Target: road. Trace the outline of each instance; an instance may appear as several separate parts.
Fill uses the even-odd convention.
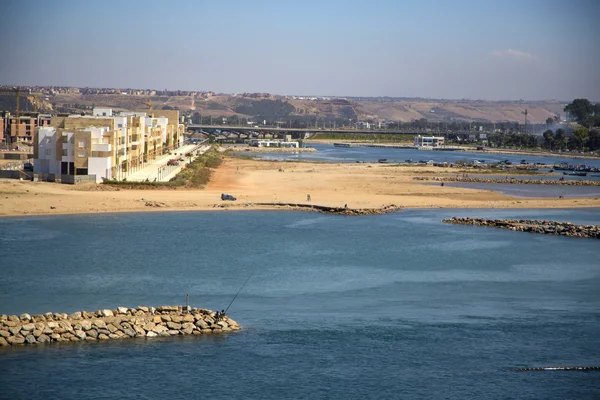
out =
[[[210,148],[210,145],[198,144],[188,144],[190,145],[185,145],[173,151],[171,155],[164,155],[159,157],[150,164],[148,164],[143,168],[127,176],[127,180],[130,181],[140,182],[148,180],[149,181],[167,182],[181,171],[185,165],[189,160],[185,155],[191,152],[195,154],[192,158],[192,160],[196,158],[198,154],[202,154]],[[167,165],[167,162],[171,159],[178,158],[183,157],[185,161],[180,161],[178,165]]]

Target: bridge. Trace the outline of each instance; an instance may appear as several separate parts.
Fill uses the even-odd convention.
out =
[[[273,138],[285,138],[286,135],[290,135],[294,139],[303,139],[318,133],[345,134],[366,134],[416,135],[429,136],[433,135],[442,136],[454,135],[464,137],[475,133],[466,131],[462,132],[433,132],[401,130],[378,130],[356,129],[334,129],[312,128],[298,128],[242,126],[209,125],[195,124],[186,125],[186,131],[201,133],[209,137],[217,138],[232,139]]]

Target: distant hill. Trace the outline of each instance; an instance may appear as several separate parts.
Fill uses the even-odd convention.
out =
[[[423,118],[433,121],[503,121],[520,122],[524,120],[524,111],[528,109],[528,121],[532,123],[542,123],[556,115],[564,115],[563,109],[565,104],[553,101],[519,102],[501,101],[497,102],[487,101],[374,98],[354,98],[325,100],[289,99],[283,96],[273,96],[266,94],[256,95],[225,95],[203,96],[197,95],[175,96],[145,96],[114,94],[71,94],[44,95],[47,104],[51,104],[54,112],[89,112],[94,107],[110,107],[116,110],[129,110],[146,108],[144,104],[151,100],[154,109],[170,108],[177,109],[188,115],[199,114],[203,116],[226,117],[238,116],[242,118],[279,119],[283,120],[300,119],[371,121],[376,122],[385,120],[406,122]],[[9,93],[0,93],[0,108],[14,112],[14,96]],[[32,106],[23,95],[20,102],[20,109],[32,111]]]

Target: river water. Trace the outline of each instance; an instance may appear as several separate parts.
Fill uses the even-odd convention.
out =
[[[552,165],[562,163],[573,165],[585,164],[589,166],[600,167],[600,158],[586,159],[580,159],[546,156],[533,156],[476,152],[452,151],[442,151],[369,147],[336,147],[332,144],[309,143],[309,147],[314,147],[318,151],[309,153],[251,153],[252,155],[268,160],[318,161],[329,162],[376,162],[380,159],[386,159],[388,163],[399,163],[407,160],[445,162],[453,163],[458,161],[465,160],[472,162],[476,160],[491,164],[507,160],[514,164],[519,164],[524,159],[530,163],[543,163]]]
[[[600,395],[600,372],[513,372],[509,368],[554,365],[596,365],[600,364],[600,254],[597,240],[527,234],[498,229],[441,224],[440,219],[451,216],[518,217],[600,224],[600,209],[571,210],[409,210],[381,216],[349,217],[297,212],[184,212],[0,218],[0,314],[59,312],[144,305],[183,304],[188,292],[192,306],[224,309],[245,280],[252,277],[228,313],[245,328],[231,335],[53,345],[0,349],[0,398],[33,399],[249,398],[264,399],[301,398],[353,399],[441,398],[446,399],[566,398],[597,399]]]

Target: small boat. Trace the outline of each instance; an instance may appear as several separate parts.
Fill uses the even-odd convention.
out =
[[[388,160],[384,158],[381,158],[377,161],[380,163],[386,163],[387,161]]]

